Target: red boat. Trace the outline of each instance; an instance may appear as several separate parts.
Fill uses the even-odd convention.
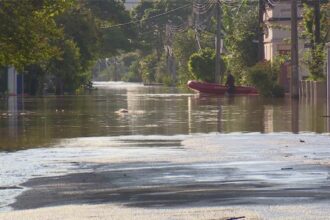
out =
[[[200,93],[211,94],[223,95],[227,92],[228,88],[225,86],[220,84],[212,83],[200,82],[192,80],[193,81],[188,81],[187,85],[188,85],[189,88]],[[234,92],[234,94],[258,94],[258,92],[254,87],[240,86],[236,86]]]

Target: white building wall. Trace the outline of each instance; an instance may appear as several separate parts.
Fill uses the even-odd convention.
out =
[[[266,60],[270,61],[274,61],[274,58],[281,53],[284,54],[291,52],[291,47],[290,43],[291,37],[291,1],[285,0],[281,0],[276,2],[272,8],[268,7],[264,16],[264,20],[266,27],[264,38],[265,49],[264,52]],[[301,61],[305,52],[304,43],[303,39],[298,39],[298,46],[300,62],[299,66],[300,70],[300,78],[308,75],[307,69]],[[302,9],[300,6],[298,9],[298,17],[302,18]]]

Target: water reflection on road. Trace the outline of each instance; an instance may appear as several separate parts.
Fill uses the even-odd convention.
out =
[[[304,131],[309,131],[319,133],[329,132],[329,118],[323,116],[327,114],[325,100],[308,100],[292,101],[288,99],[264,99],[258,96],[213,97],[201,96],[187,92],[183,93],[174,88],[152,87],[145,87],[140,84],[118,83],[96,83],[98,90],[81,96],[45,97],[34,97],[22,98],[12,97],[0,100],[0,149],[7,150],[46,146],[54,140],[61,138],[67,138],[91,136],[104,136],[135,135],[139,134],[148,135],[153,134],[168,135],[219,132],[223,133],[236,132],[259,132],[263,133],[280,132],[291,132],[296,133]],[[129,113],[117,113],[120,108],[127,109]]]
[[[265,99],[258,96],[217,97],[201,96],[174,88],[154,87],[145,87],[141,84],[113,83],[96,83],[99,89],[87,94],[78,96],[46,97],[11,97],[0,100],[0,210],[12,207],[20,209],[41,207],[46,205],[88,202],[121,202],[133,206],[183,204],[204,201],[225,205],[231,204],[260,203],[260,198],[264,197],[262,204],[277,204],[279,199],[286,202],[305,200],[315,200],[322,201],[329,197],[329,134],[317,134],[329,132],[330,122],[324,100]],[[26,192],[24,186],[33,188]]]

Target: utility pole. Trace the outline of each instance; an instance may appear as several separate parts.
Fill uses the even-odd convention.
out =
[[[326,45],[327,49],[327,116],[330,116],[330,43],[329,41]],[[330,118],[327,119],[329,119],[328,123],[329,129],[328,127],[328,132],[330,132]]]
[[[221,56],[220,52],[221,46],[221,20],[220,22],[221,16],[220,2],[221,1],[217,0],[216,7],[216,18],[217,22],[216,39],[216,53],[215,70],[215,82],[218,83],[219,83],[222,78],[221,73],[221,65],[220,67],[221,61]]]
[[[117,58],[114,58],[114,81],[118,81],[117,65]]]
[[[265,5],[264,0],[259,0],[259,13],[258,32],[258,61],[263,61],[264,59],[264,41],[263,24],[263,16],[265,8]]]
[[[291,0],[291,75],[291,88],[290,90],[292,99],[293,98],[299,98],[299,77],[298,56],[298,43],[297,22],[297,0]]]

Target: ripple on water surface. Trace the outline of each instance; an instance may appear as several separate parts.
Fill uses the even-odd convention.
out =
[[[9,204],[13,202],[15,197],[25,190],[20,184],[34,177],[60,176],[72,173],[105,172],[122,172],[130,178],[125,179],[119,178],[113,180],[113,184],[118,187],[149,187],[162,185],[167,186],[173,186],[216,184],[230,184],[234,185],[243,182],[250,185],[257,184],[277,190],[282,189],[304,189],[308,188],[316,190],[329,187],[330,141],[330,135],[313,133],[299,134],[282,133],[272,134],[248,133],[239,133],[225,134],[214,133],[206,134],[163,136],[156,135],[144,136],[97,137],[66,139],[60,140],[50,148],[24,150],[10,153],[0,153],[0,208],[7,209]]]

